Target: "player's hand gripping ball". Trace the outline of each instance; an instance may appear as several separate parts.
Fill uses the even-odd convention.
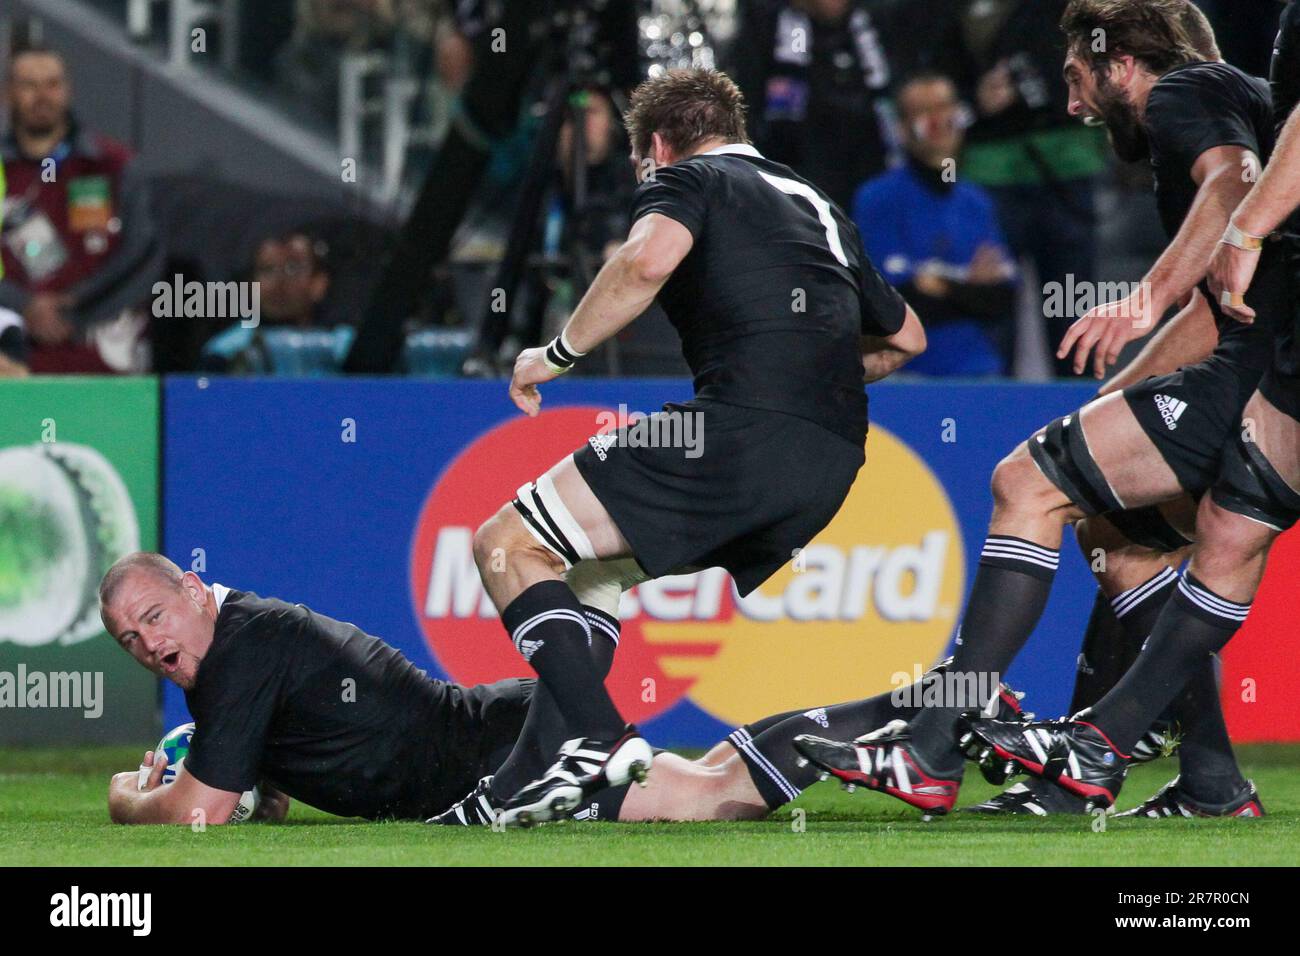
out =
[[[188,754],[196,725],[191,722],[176,727],[163,736],[154,750],[154,761],[165,755],[167,763],[162,775],[162,785],[171,784],[184,769],[183,764]],[[260,802],[260,790],[255,786],[242,794],[229,822],[233,824],[246,821],[252,817]],[[142,791],[147,783],[151,768],[142,765],[139,769],[139,786]]]

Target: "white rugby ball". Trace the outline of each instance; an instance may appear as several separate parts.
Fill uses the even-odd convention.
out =
[[[177,776],[184,771],[184,761],[188,754],[195,729],[195,723],[189,722],[173,729],[162,737],[154,750],[155,761],[160,753],[166,755],[168,764],[163,773],[162,782],[165,785],[173,783]],[[243,793],[228,822],[233,824],[243,822],[251,818],[260,803],[260,789],[255,786]],[[150,767],[140,766],[138,784],[141,791],[145,788],[151,771]]]

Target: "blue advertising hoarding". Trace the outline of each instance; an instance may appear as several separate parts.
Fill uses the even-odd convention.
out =
[[[504,382],[424,382],[408,380],[253,380],[176,377],[164,382],[164,548],[171,559],[211,581],[300,603],[381,636],[434,675],[469,683],[529,672],[490,612],[468,554],[471,532],[522,485],[596,432],[620,410],[649,412],[691,393],[682,380],[566,380],[545,387],[543,416],[527,420],[509,403]],[[712,571],[640,587],[623,601],[624,636],[609,686],[621,708],[659,745],[703,747],[714,743],[736,724],[780,710],[823,705],[889,690],[901,675],[934,662],[950,643],[977,561],[991,506],[989,479],[996,462],[1037,427],[1081,405],[1093,392],[1088,385],[900,384],[872,386],[867,464],[842,512],[795,564],[749,598],[739,601],[724,573]],[[1067,540],[1057,587],[1030,645],[1008,676],[1039,714],[1059,714],[1068,707],[1074,664],[1094,591],[1085,561]],[[167,685],[164,718],[168,727],[188,719],[180,692]]]

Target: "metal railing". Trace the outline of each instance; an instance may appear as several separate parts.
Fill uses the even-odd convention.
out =
[[[127,13],[127,34],[138,42],[151,38],[153,7],[160,2],[167,6],[167,58],[173,66],[189,65],[192,56],[199,51],[194,48],[202,36],[195,31],[205,31],[213,25],[219,30],[222,67],[232,71],[238,64],[241,0],[128,0]],[[207,37],[203,35],[202,42],[206,50]]]

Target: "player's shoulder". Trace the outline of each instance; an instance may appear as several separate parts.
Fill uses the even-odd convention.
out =
[[[1300,38],[1300,2],[1290,2],[1283,12],[1280,22],[1280,34],[1283,38],[1294,41]]]
[[[1152,89],[1148,104],[1158,106],[1167,101],[1182,101],[1188,98],[1202,98],[1208,93],[1215,93],[1217,99],[1236,97],[1244,99],[1269,95],[1267,80],[1253,76],[1230,64],[1219,61],[1197,61],[1176,67],[1162,75]]]
[[[217,617],[215,630],[217,638],[237,638],[254,635],[264,639],[277,637],[287,630],[298,628],[308,620],[310,613],[304,606],[289,603],[273,597],[263,597],[253,592],[232,590],[226,592]]]

